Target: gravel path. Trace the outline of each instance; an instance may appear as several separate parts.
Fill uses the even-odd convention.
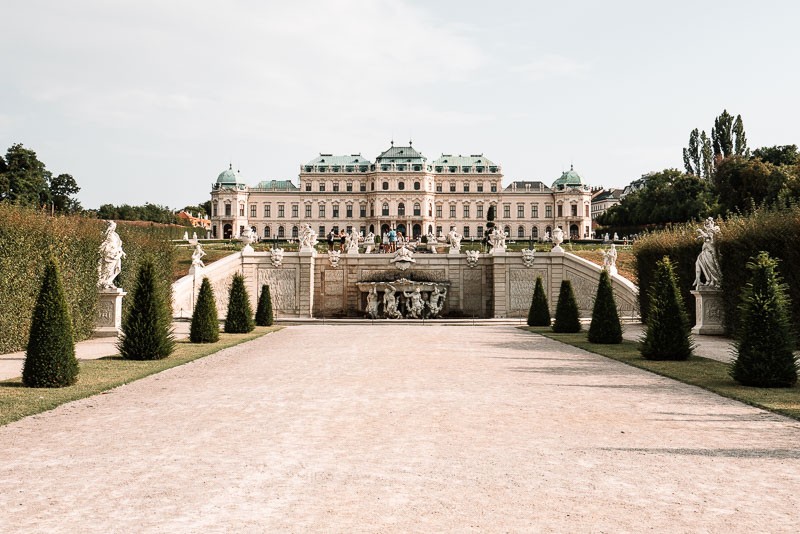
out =
[[[800,504],[800,424],[507,326],[468,327],[385,325],[296,326],[97,396],[0,428],[0,532],[255,532],[528,531],[629,532],[795,532]]]

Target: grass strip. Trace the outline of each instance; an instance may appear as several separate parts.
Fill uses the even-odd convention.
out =
[[[686,361],[651,361],[643,358],[638,349],[638,342],[625,340],[619,345],[594,344],[587,341],[585,332],[570,334],[559,334],[546,327],[520,327],[520,328],[581,349],[675,380],[702,388],[725,397],[796,419],[800,421],[800,388],[797,384],[791,388],[757,388],[738,385],[728,374],[729,364],[715,360],[694,356]]]
[[[215,353],[222,350],[257,338],[280,329],[279,325],[270,327],[257,327],[253,332],[246,334],[230,334],[220,333],[220,339],[217,343],[207,344],[194,344],[182,339],[176,343],[176,350],[167,358],[160,360],[138,361],[122,359],[119,355],[92,360],[81,360],[78,381],[75,385],[63,388],[27,388],[22,385],[20,377],[8,380],[0,381],[0,426],[28,416],[50,410],[68,402],[88,397]]]

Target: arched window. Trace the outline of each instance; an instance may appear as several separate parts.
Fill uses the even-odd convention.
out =
[[[420,190],[420,188],[421,186],[419,181],[415,181],[413,185],[415,191],[416,190]]]
[[[405,188],[405,183],[401,181],[401,182],[398,183],[398,189],[400,190],[404,190]]]
[[[398,216],[404,216],[405,214],[405,204],[401,202],[401,203],[398,204]]]
[[[382,205],[382,215],[384,216],[388,216],[389,214],[389,207],[388,203],[384,202]]]
[[[297,226],[294,226],[293,225],[291,234],[293,239],[297,239],[299,236],[299,230]]]
[[[511,235],[510,228],[509,226],[505,226],[503,230],[507,237]]]
[[[538,227],[534,226],[532,228],[532,238],[534,238],[535,239],[539,237],[539,234]]]
[[[264,238],[270,238],[271,236],[271,230],[270,226],[265,226],[264,231]]]
[[[525,230],[523,226],[519,226],[518,229],[518,238],[524,238],[525,236]]]
[[[382,184],[382,189],[384,190],[388,190],[389,188],[389,183],[386,181],[385,180]]]
[[[285,237],[285,231],[284,226],[279,226],[278,231],[278,235],[276,236],[280,239],[286,238]]]
[[[413,208],[413,215],[416,216],[420,216],[421,214],[421,207],[419,203],[414,203]]]

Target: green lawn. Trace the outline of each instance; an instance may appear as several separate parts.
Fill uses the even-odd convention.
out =
[[[50,410],[62,404],[94,395],[168,369],[209,355],[219,351],[262,336],[280,329],[280,327],[258,327],[250,334],[220,334],[220,341],[212,344],[193,344],[185,340],[179,341],[173,354],[167,358],[161,360],[141,361],[125,360],[118,356],[112,356],[100,359],[80,361],[80,373],[77,384],[64,388],[27,388],[22,386],[21,378],[0,381],[0,425],[4,425],[27,416]]]
[[[624,340],[620,345],[605,345],[589,343],[586,339],[586,331],[575,334],[558,334],[545,327],[520,327],[526,330],[584,350],[688,384],[694,385],[726,397],[800,420],[800,388],[797,384],[791,388],[757,388],[738,385],[728,374],[728,364],[714,360],[698,357],[693,357],[687,361],[652,361],[643,359],[639,352],[637,342]]]

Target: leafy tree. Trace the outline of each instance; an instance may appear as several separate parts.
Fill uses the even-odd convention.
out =
[[[734,145],[734,154],[738,156],[749,156],[750,151],[747,146],[747,142],[742,120],[741,115],[737,115],[733,125]]]
[[[740,326],[734,348],[735,358],[732,363],[730,373],[733,378],[742,385],[758,387],[792,387],[797,381],[797,362],[793,353],[794,345],[790,321],[789,300],[786,287],[777,271],[777,261],[763,251],[755,258],[751,258],[746,267],[751,271],[751,277],[742,294],[742,302],[740,306]]]
[[[190,328],[190,334],[189,338],[192,343],[212,343],[219,340],[219,324],[215,299],[211,285],[207,277],[203,277],[192,318]]]
[[[703,130],[700,137],[701,147],[701,154],[702,166],[701,170],[703,179],[711,180],[715,166],[715,162],[713,154],[712,142]]]
[[[270,289],[268,284],[263,284],[258,303],[255,319],[256,326],[272,326],[274,322],[274,318],[272,304]]]
[[[721,161],[714,177],[714,183],[716,187],[719,199],[720,207],[723,211],[750,211],[753,206],[763,204],[771,205],[777,201],[781,192],[796,177],[794,169],[788,166],[777,166],[759,159],[734,156]]]
[[[576,333],[581,331],[581,325],[579,319],[579,312],[570,280],[564,279],[561,284],[556,310],[555,320],[552,326],[552,331],[560,333]]]
[[[168,224],[177,224],[178,220],[173,210],[168,207],[154,204],[147,203],[142,206],[133,206],[126,204],[115,206],[111,204],[105,204],[100,206],[97,214],[98,218],[113,220],[120,220],[147,221]]]
[[[161,287],[157,282],[156,269],[152,259],[146,258],[142,262],[138,270],[131,297],[132,302],[122,322],[122,332],[117,346],[123,358],[135,360],[153,360],[166,358],[173,352],[175,343],[171,328],[171,314],[167,297]]]
[[[47,182],[49,174],[44,165],[37,157],[36,153],[32,150],[24,148],[22,144],[17,143],[11,146],[7,151],[5,159],[5,168],[0,185],[0,201],[5,201],[25,206],[39,207],[47,202],[49,198],[49,191]]]
[[[622,329],[614,296],[610,277],[607,270],[603,269],[601,272],[597,291],[592,314],[592,318],[588,334],[588,341],[592,343],[613,344],[618,344],[622,342]]]
[[[79,366],[75,354],[75,347],[71,319],[56,260],[51,257],[46,264],[41,286],[34,309],[22,376],[23,384],[28,387],[64,387],[74,384],[78,378]]]
[[[715,157],[720,159],[728,157],[734,154],[733,127],[734,118],[725,109],[723,113],[716,118],[712,130],[712,140]]]
[[[69,174],[61,174],[49,178],[49,195],[54,211],[58,213],[74,213],[80,211],[80,203],[72,197],[80,191],[80,188],[73,177]]]
[[[677,279],[671,261],[665,255],[662,260],[658,261],[653,284],[649,290],[649,307],[646,333],[640,347],[640,352],[645,359],[654,360],[686,360],[691,356],[693,348],[690,336],[690,323],[678,288]]]
[[[800,154],[797,145],[775,145],[771,147],[764,147],[758,148],[753,151],[753,156],[765,163],[769,163],[777,166],[784,165],[797,165],[800,161]]]
[[[527,321],[528,326],[550,326],[551,320],[547,298],[543,288],[542,278],[539,275],[536,280],[535,287],[532,297],[532,301],[529,310]]]
[[[252,331],[255,326],[253,319],[252,310],[248,293],[245,286],[244,277],[241,273],[237,273],[233,277],[230,289],[227,313],[224,328],[225,333],[247,333]]]
[[[683,154],[684,166],[688,174],[692,174],[697,176],[701,176],[701,168],[702,152],[700,143],[699,132],[696,127],[690,134],[688,147],[683,149]]]

